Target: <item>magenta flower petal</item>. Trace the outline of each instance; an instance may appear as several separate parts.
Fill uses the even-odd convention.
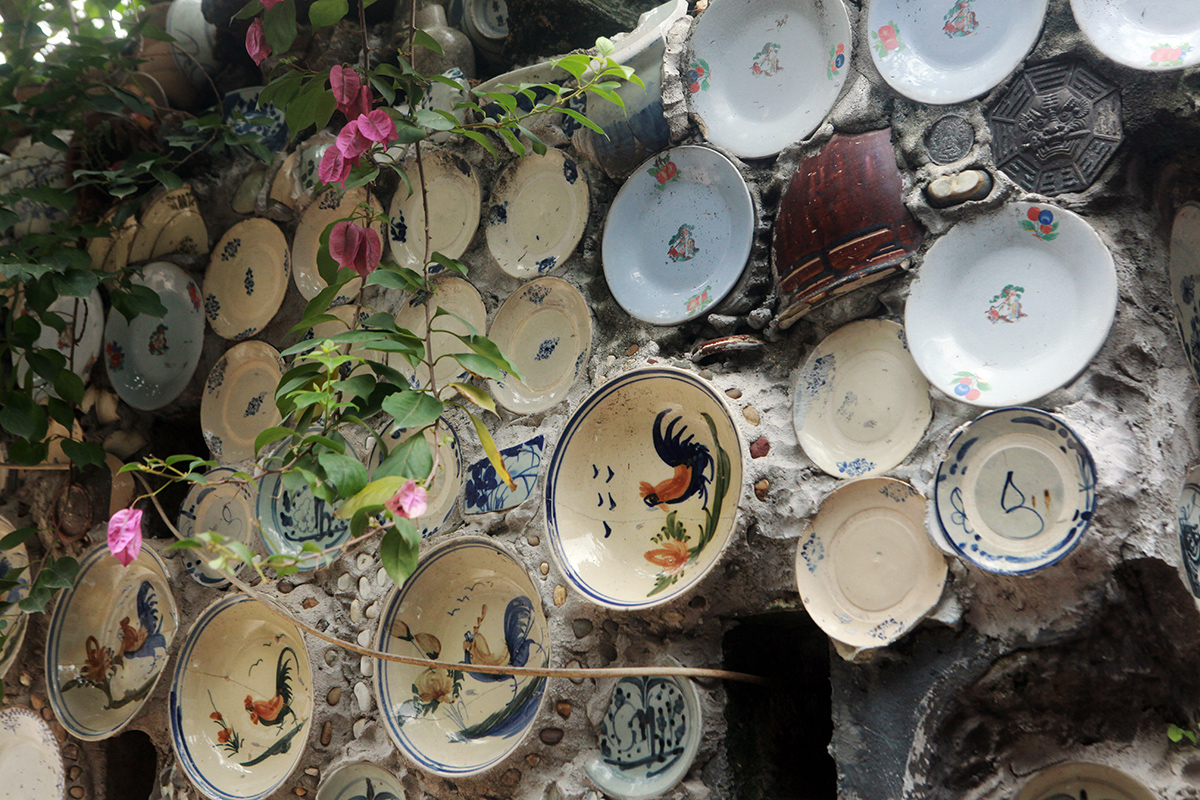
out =
[[[339,132],[335,145],[345,159],[356,159],[363,155],[370,145],[371,141],[360,132],[358,121],[351,121]]]
[[[251,24],[246,35],[246,51],[258,66],[262,61],[271,54],[271,49],[267,43],[261,18],[256,18]]]
[[[356,120],[358,133],[370,141],[386,144],[395,139],[397,135],[394,121],[384,109],[376,109],[357,118]]]
[[[270,9],[284,0],[261,0],[263,5],[265,9]]]
[[[336,65],[331,68],[330,77],[331,87],[338,110],[346,114],[350,120],[356,117],[349,116],[349,109],[353,106],[357,106],[361,85],[361,78],[355,70],[345,68],[340,65]]]
[[[142,535],[141,526],[143,510],[128,508],[116,512],[111,518],[108,524],[107,535],[107,542],[110,553],[118,559],[123,566],[127,566],[138,557],[142,544]]]
[[[345,180],[349,177],[353,162],[344,158],[336,146],[331,146],[326,149],[318,169],[318,177],[327,184],[338,184],[344,186]]]
[[[427,491],[410,479],[404,483],[394,496],[385,501],[385,505],[392,514],[399,518],[415,519],[423,515],[427,509]]]

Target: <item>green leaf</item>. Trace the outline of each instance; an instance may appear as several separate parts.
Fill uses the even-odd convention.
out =
[[[447,269],[455,271],[464,276],[467,276],[468,268],[461,261],[446,256],[436,251],[431,254],[431,260],[436,263],[441,265]]]
[[[475,334],[465,336],[457,334],[452,334],[478,354],[488,359],[505,371],[520,378],[520,374],[516,367],[503,355],[495,344],[488,338]]]
[[[264,447],[291,436],[295,433],[292,429],[280,426],[268,428],[257,435],[255,439],[254,448],[255,454],[259,453]]]
[[[607,134],[604,129],[583,114],[573,109],[564,106],[558,109],[559,112],[572,118],[591,130],[607,137]]]
[[[462,366],[470,372],[483,378],[502,381],[506,373],[492,361],[474,353],[458,353],[453,356]]]
[[[283,0],[271,8],[266,10],[263,16],[263,27],[267,42],[273,52],[278,55],[282,55],[289,50],[296,36],[296,0]]]
[[[327,452],[319,454],[317,458],[318,462],[325,471],[329,480],[337,489],[338,496],[347,497],[357,494],[367,485],[368,479],[366,467],[356,458],[350,456]]]
[[[309,20],[314,28],[318,28],[332,25],[344,18],[349,11],[347,0],[316,0],[309,9]]]
[[[52,589],[62,589],[69,588],[73,585],[79,569],[79,563],[73,558],[64,556],[46,563],[37,576],[36,585]]]
[[[0,539],[0,551],[11,549],[21,544],[36,535],[38,529],[30,527],[15,530]]]
[[[442,402],[423,392],[410,390],[398,392],[387,397],[382,403],[382,410],[394,417],[396,428],[422,428],[433,423],[442,415],[444,408]]]
[[[611,40],[605,37],[598,37],[596,40],[596,48],[600,55],[606,57],[611,56],[616,50],[615,45]]]
[[[1035,231],[1035,226],[1033,222],[1027,219],[1022,219],[1024,220],[1020,220],[1020,225],[1024,230],[1029,231]]]
[[[151,174],[167,189],[177,189],[182,187],[183,183],[182,179],[164,167],[160,166],[155,166],[150,169]]]
[[[80,377],[73,372],[63,369],[56,374],[53,380],[54,389],[60,398],[73,405],[79,405],[82,401],[84,393],[84,385]]]
[[[386,476],[369,482],[355,494],[343,502],[335,512],[335,517],[342,519],[348,519],[354,516],[360,509],[383,507],[385,502],[393,496],[409,478],[400,476]]]
[[[590,60],[586,55],[580,54],[574,54],[550,61],[554,66],[571,74],[574,78],[578,79],[587,71],[590,64]]]
[[[92,465],[99,466],[105,463],[105,452],[101,446],[96,444],[64,439],[61,443],[63,453],[80,467],[84,468]]]
[[[393,143],[403,145],[410,144],[424,139],[429,134],[426,130],[405,120],[396,120],[397,139]]]
[[[233,19],[239,20],[252,18],[265,8],[260,0],[250,0],[244,7],[233,16]]]
[[[479,132],[463,129],[456,129],[456,132],[474,141],[481,146],[494,157],[498,157],[498,151],[488,138]]]
[[[416,29],[414,32],[414,45],[426,48],[439,55],[443,55],[443,50],[440,44],[422,29]]]
[[[377,478],[393,477],[410,478],[416,480],[424,480],[433,469],[433,455],[424,435],[413,435],[397,446],[391,452],[375,469],[373,475]]]
[[[398,585],[402,585],[416,570],[420,536],[415,524],[412,520],[402,519],[396,522],[396,526],[385,533],[380,543],[379,554],[381,562],[389,577]]]
[[[483,390],[469,384],[455,382],[448,385],[454,389],[476,405],[493,413],[496,414],[495,400]]]
[[[498,448],[483,422],[477,417],[469,412],[467,413],[475,429],[481,445],[489,461],[496,471],[497,475],[512,491],[516,491],[516,485],[504,463]]]

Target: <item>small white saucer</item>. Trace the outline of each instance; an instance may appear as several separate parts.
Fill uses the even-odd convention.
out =
[[[273,318],[282,304],[288,286],[291,270],[289,250],[285,236],[276,224],[266,219],[250,219],[236,224],[228,230],[215,247],[205,276],[203,289],[205,312],[213,331],[225,339],[242,340],[259,333]]]

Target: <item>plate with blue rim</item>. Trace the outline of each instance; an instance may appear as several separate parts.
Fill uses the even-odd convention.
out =
[[[213,250],[204,278],[203,291],[205,312],[212,330],[223,338],[238,341],[254,336],[267,326],[281,307],[291,276],[290,250],[283,232],[275,223],[264,219],[249,219],[235,224],[222,237]]]
[[[289,130],[285,119],[283,110],[271,104],[259,107],[259,95],[265,87],[261,86],[252,86],[228,93],[223,97],[222,108],[226,122],[230,124],[235,135],[251,135],[268,149],[275,152],[282,150],[287,145]]]
[[[216,467],[205,473],[205,483],[194,483],[181,504],[177,525],[181,538],[192,538],[198,533],[211,531],[229,539],[249,545],[255,521],[254,484],[234,479],[237,469],[233,467]],[[221,573],[207,566],[207,556],[195,550],[184,550],[183,565],[194,581],[207,588],[224,589],[231,584]],[[236,575],[244,565],[240,563],[231,571]]]
[[[215,459],[225,464],[255,458],[255,438],[263,431],[280,423],[282,417],[275,401],[275,392],[286,369],[279,352],[263,341],[245,341],[230,348],[214,366],[207,377],[201,401],[201,428],[206,442]]]
[[[1058,563],[1075,548],[1090,525],[1097,506],[1097,472],[1092,456],[1084,441],[1060,418],[1036,408],[1012,407],[988,412],[956,431],[936,474],[933,497],[935,518],[946,543],[966,561],[989,572],[1008,575],[1028,574]]]

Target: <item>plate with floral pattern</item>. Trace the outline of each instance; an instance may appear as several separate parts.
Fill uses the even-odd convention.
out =
[[[314,494],[307,482],[286,480],[280,472],[264,474],[258,482],[255,500],[255,518],[258,522],[260,534],[268,553],[301,556],[306,545],[323,550],[340,546],[351,538],[350,523],[334,516],[341,503],[329,503]],[[315,555],[306,554],[298,566],[305,571],[326,566],[335,560],[335,556],[330,554]],[[311,432],[321,431],[319,427]]]
[[[1197,290],[1200,283],[1200,204],[1186,203],[1176,212],[1171,233],[1168,270],[1178,329],[1183,343],[1184,352],[1196,380],[1200,383],[1200,294]]]
[[[853,39],[846,10],[841,2],[814,3],[809,0],[715,0],[697,21],[690,40],[692,58],[683,79],[690,106],[702,118],[707,140],[744,158],[758,158],[772,155],[807,136],[819,126],[834,105],[849,74]]]
[[[1090,362],[1107,338],[1117,306],[1117,278],[1112,255],[1095,230],[1081,216],[1047,204],[1011,203],[990,214],[957,224],[928,249],[906,304],[905,331],[913,358],[930,383],[953,398],[973,405],[993,407],[1031,402],[1072,381]]]
[[[278,351],[269,345],[258,341],[247,341],[234,346],[214,366],[206,380],[201,403],[201,427],[206,442],[215,459],[224,464],[255,458],[254,441],[263,430],[279,424],[282,418],[274,401],[275,392],[286,369]]]
[[[888,478],[867,478],[844,484],[827,496],[799,539],[794,567],[798,589],[808,614],[831,638],[857,648],[881,647],[897,639],[920,621],[940,600],[948,569],[946,559],[931,543],[925,529],[926,499],[906,482]]]
[[[1155,72],[1183,69],[1200,63],[1200,6],[1190,0],[1071,0],[1071,8],[1079,28],[1093,45],[1106,57],[1131,68]]]
[[[487,240],[489,250],[503,271],[515,277],[525,279],[548,273],[567,260],[582,236],[589,214],[589,188],[585,177],[573,159],[556,149],[550,149],[542,156],[529,154],[509,164],[497,179],[488,203]]]
[[[395,316],[396,325],[424,339],[428,329],[426,304],[431,306],[431,313],[441,308],[454,316],[442,316],[434,322],[434,332],[430,338],[432,357],[438,359],[432,371],[439,393],[451,381],[465,379],[464,369],[454,358],[439,358],[449,353],[471,352],[455,335],[481,334],[486,328],[486,310],[480,293],[470,282],[455,275],[443,275],[432,280],[432,295],[408,295]],[[414,369],[407,359],[396,354],[387,354],[386,363],[403,374],[415,388],[428,386],[430,373],[427,364],[421,361]]]
[[[230,467],[216,467],[205,473],[205,483],[193,483],[180,508],[177,525],[181,537],[186,539],[202,532],[212,532],[249,546],[255,521],[254,484],[235,479],[236,468]],[[217,589],[226,588],[231,584],[223,575],[207,566],[208,556],[195,550],[184,550],[183,563],[189,575],[202,586]],[[233,571],[235,576],[244,565],[240,564]]]
[[[311,300],[328,285],[320,275],[317,260],[318,253],[321,249],[321,237],[330,226],[339,221],[350,217],[361,204],[368,203],[372,212],[381,220],[375,225],[382,246],[387,240],[387,226],[382,217],[382,208],[375,196],[362,186],[343,193],[335,187],[329,187],[312,201],[304,211],[298,224],[294,238],[292,252],[294,282],[301,295],[307,300]],[[336,305],[351,302],[357,295],[362,285],[362,278],[356,277],[343,287],[331,304]]]
[[[391,773],[369,762],[361,762],[342,766],[335,770],[324,779],[317,791],[316,800],[405,800],[406,794],[397,777]]]
[[[4,775],[3,797],[13,800],[24,800],[30,798],[43,798],[47,800],[61,800],[66,796],[64,767],[59,746],[50,728],[38,714],[27,708],[13,706],[0,709],[0,754],[0,775]]]
[[[868,10],[866,25],[871,54],[877,69],[886,82],[899,93],[916,101],[933,104],[959,103],[984,94],[999,84],[1019,66],[1036,42],[1041,31],[1048,0],[872,0]]]
[[[488,335],[516,368],[521,378],[507,374],[502,380],[488,382],[492,395],[505,408],[520,414],[534,413],[550,408],[563,400],[581,373],[591,352],[592,330],[591,316],[586,301],[578,289],[562,279],[546,277],[531,281],[512,294],[495,314]]]
[[[605,278],[617,302],[633,317],[655,325],[676,325],[707,312],[734,288],[746,265],[752,245],[756,215],[747,185],[736,165],[711,148],[689,145],[670,149],[643,163],[622,186],[609,209],[602,241],[602,260]]]
[[[291,273],[290,253],[284,234],[275,223],[264,219],[250,219],[236,224],[228,230],[214,248],[204,279],[203,291],[205,313],[214,332],[226,339],[241,340],[254,336],[269,324],[283,303]]]
[[[391,203],[388,241],[394,258],[399,265],[419,271],[424,265],[426,248],[425,225],[425,203],[429,210],[429,252],[439,252],[447,257],[457,259],[466,251],[478,228],[481,210],[481,187],[473,168],[464,158],[456,153],[435,148],[424,148],[422,152],[422,167],[426,188],[425,202],[421,197],[415,156],[411,156],[399,165],[408,173],[413,186],[411,193],[402,181]]]
[[[168,262],[155,262],[146,266],[131,282],[153,289],[168,311],[162,318],[139,314],[131,323],[115,309],[108,314],[102,356],[111,383],[121,399],[136,409],[151,410],[161,408],[176,399],[191,379],[198,364],[203,343],[204,321],[199,287],[182,269]]]
[[[463,467],[460,440],[454,427],[446,418],[440,418],[438,426],[425,428],[422,435],[432,451],[436,443],[437,467],[427,485],[427,510],[417,521],[422,538],[427,538],[436,534],[454,509],[463,485]],[[410,429],[398,429],[390,425],[381,435],[388,445],[389,454],[411,437]],[[373,443],[367,462],[368,472],[373,471],[384,459],[377,442]]]

